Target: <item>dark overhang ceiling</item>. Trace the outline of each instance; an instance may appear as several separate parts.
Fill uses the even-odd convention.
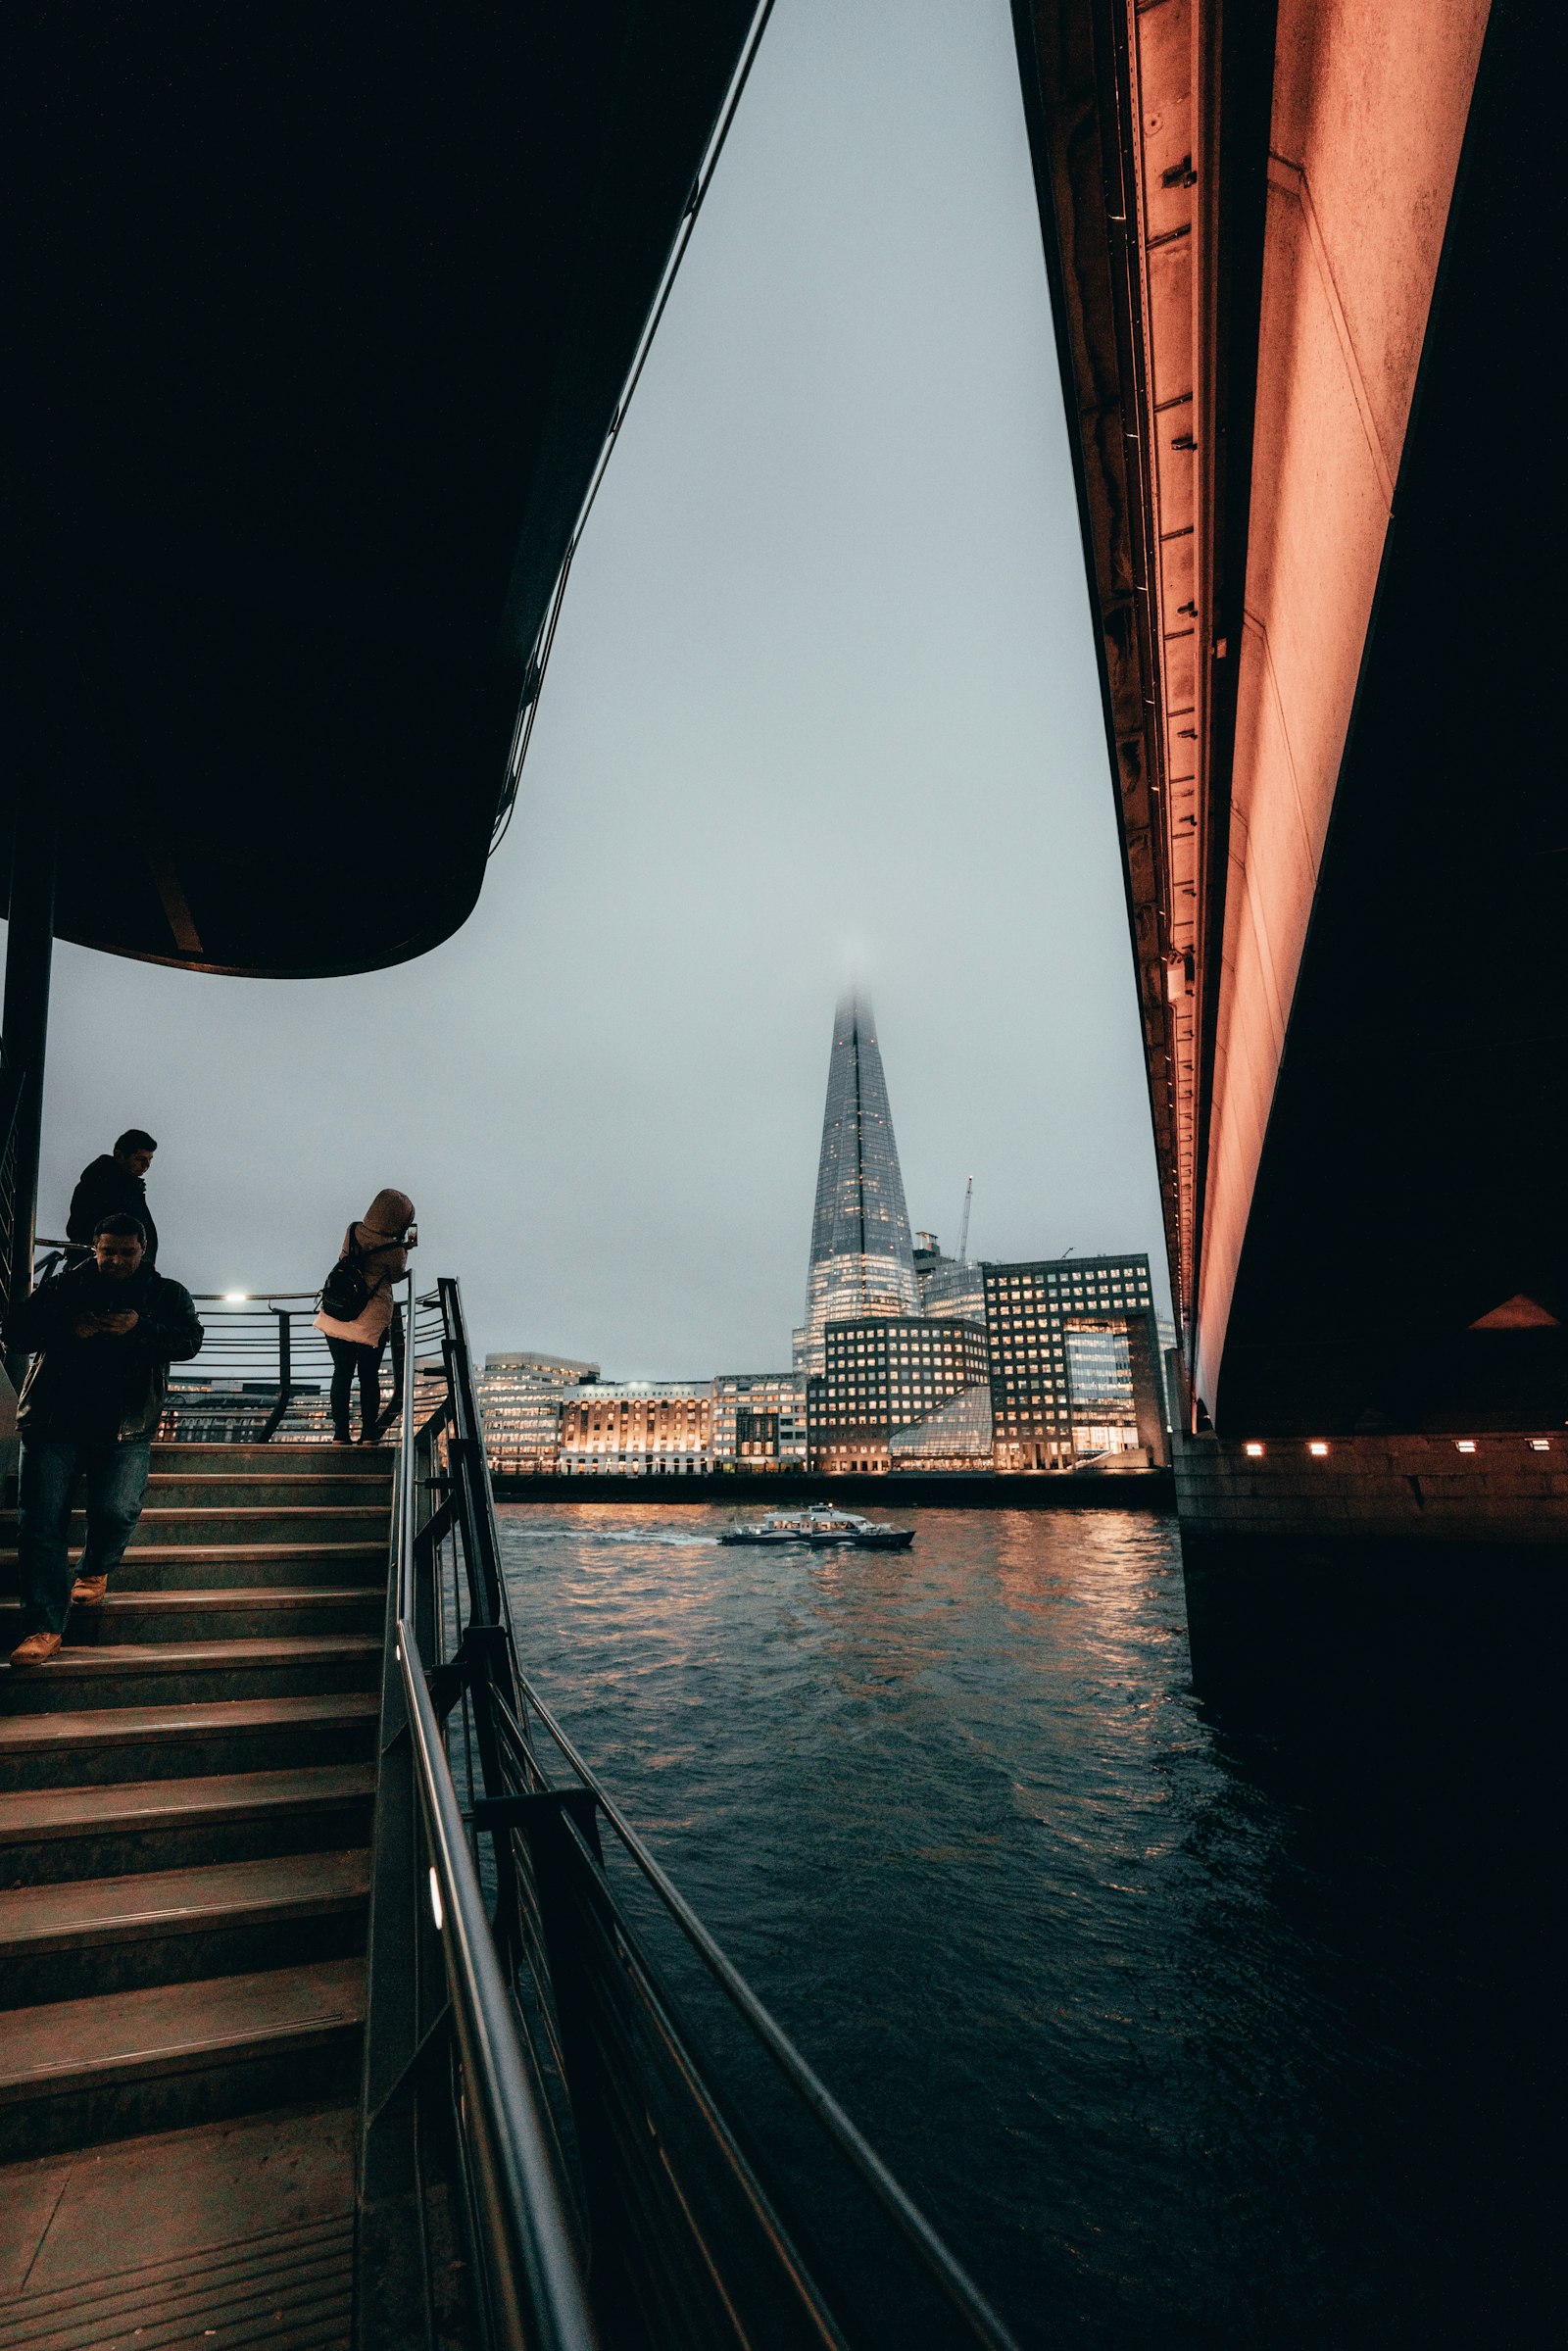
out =
[[[30,7],[9,22],[11,267],[8,791],[55,795],[65,823],[57,930],[66,939],[140,957],[255,974],[315,975],[378,967],[430,949],[462,924],[477,899],[530,649],[754,16],[754,0],[610,0],[595,6],[414,7]]]

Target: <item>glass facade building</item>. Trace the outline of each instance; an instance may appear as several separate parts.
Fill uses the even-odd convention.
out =
[[[835,1019],[811,1238],[805,1321],[795,1336],[796,1369],[817,1374],[824,1370],[828,1323],[877,1315],[913,1316],[921,1312],[909,1226],[882,1062],[869,1003],[853,990],[840,1001]]]
[[[536,1352],[514,1350],[488,1354],[475,1383],[486,1451],[493,1473],[524,1476],[553,1473],[557,1468],[562,1415],[565,1399],[580,1384],[598,1380],[600,1365]]]
[[[971,1384],[924,1419],[892,1432],[889,1439],[889,1466],[892,1471],[991,1471],[994,1459],[994,1420],[989,1378]]]
[[[810,1382],[809,1456],[811,1468],[827,1472],[885,1472],[890,1466],[895,1436],[903,1438],[910,1466],[936,1466],[936,1458],[920,1458],[915,1434],[964,1393],[987,1386],[988,1362],[986,1334],[973,1324],[881,1315],[829,1324],[824,1334],[824,1374]],[[959,1423],[941,1433],[949,1452],[957,1449]]]
[[[806,1375],[788,1372],[717,1375],[712,1384],[712,1454],[715,1467],[765,1470],[805,1466],[807,1455]]]
[[[1148,1257],[1138,1253],[982,1266],[998,1470],[1070,1469],[1087,1465],[1156,1466],[1167,1459],[1162,1389]]]

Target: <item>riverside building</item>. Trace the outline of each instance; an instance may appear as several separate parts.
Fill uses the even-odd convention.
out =
[[[765,1471],[805,1466],[807,1458],[807,1379],[803,1373],[719,1374],[712,1382],[711,1452],[715,1468]]]
[[[705,1475],[711,1467],[712,1399],[710,1383],[597,1383],[571,1391],[562,1406],[559,1468],[565,1475]]]
[[[1148,1255],[1118,1253],[1101,1257],[982,1265],[997,1467],[1001,1471],[1162,1465],[1168,1457]]]
[[[824,1473],[883,1473],[893,1465],[895,1450],[907,1467],[990,1467],[992,1458],[987,1345],[984,1330],[966,1322],[877,1315],[829,1324],[824,1332],[822,1376],[810,1382],[809,1466]],[[983,1423],[983,1450],[970,1451],[968,1442]],[[966,1410],[956,1415],[950,1410],[962,1397]]]
[[[881,1057],[870,1004],[854,990],[841,999],[835,1018],[813,1216],[805,1321],[795,1334],[796,1370],[818,1374],[825,1369],[825,1333],[830,1323],[876,1315],[914,1317],[921,1312],[908,1219]]]
[[[475,1383],[487,1458],[494,1473],[525,1476],[551,1473],[557,1468],[562,1415],[566,1396],[584,1383],[598,1381],[599,1364],[523,1350],[489,1353]]]

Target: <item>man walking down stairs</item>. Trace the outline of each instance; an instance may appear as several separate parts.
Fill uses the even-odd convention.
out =
[[[391,1452],[309,1445],[156,1445],[145,1510],[106,1599],[72,1613],[62,1647],[39,1667],[0,1673],[0,2351],[147,2341],[319,2346],[348,2342],[355,2131],[364,2007],[363,1974],[391,1489]],[[15,1515],[0,1535],[0,1571],[15,1590]],[[0,1602],[0,1631],[15,1633],[15,1603]]]

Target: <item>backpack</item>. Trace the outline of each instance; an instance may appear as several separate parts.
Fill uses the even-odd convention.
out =
[[[329,1272],[319,1294],[319,1307],[330,1319],[346,1323],[356,1322],[368,1305],[371,1295],[370,1285],[364,1269],[363,1256],[358,1245],[351,1241],[348,1250]]]

